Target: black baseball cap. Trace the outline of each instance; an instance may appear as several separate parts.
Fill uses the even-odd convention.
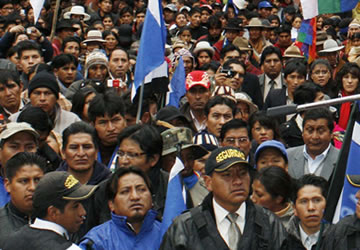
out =
[[[234,165],[239,163],[245,165],[251,169],[251,166],[246,159],[245,155],[242,151],[235,147],[225,146],[227,147],[222,147],[214,150],[209,157],[206,162],[205,167],[205,174],[208,175],[212,173],[213,171],[217,172],[221,172],[225,171]]]
[[[51,204],[54,200],[61,199],[71,201],[77,201],[84,200],[88,198],[93,194],[97,187],[92,185],[84,185],[79,182],[75,177],[67,172],[63,171],[56,171],[45,174],[41,179],[36,187],[33,198],[33,204],[34,208],[43,208]]]

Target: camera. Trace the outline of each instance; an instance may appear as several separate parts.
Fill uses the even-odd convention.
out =
[[[224,73],[226,74],[226,78],[231,78],[235,76],[236,74],[236,72],[235,72],[230,69],[223,69],[223,67],[220,71],[220,73]]]
[[[120,88],[124,88],[126,85],[122,80],[118,79],[111,79],[107,80],[107,87]]]
[[[26,34],[31,35],[32,33],[32,29],[30,28],[26,28]]]

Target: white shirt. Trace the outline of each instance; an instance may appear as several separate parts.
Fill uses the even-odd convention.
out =
[[[295,119],[296,122],[301,132],[303,132],[303,119],[299,113]]]
[[[318,169],[322,164],[330,148],[330,144],[329,144],[326,150],[324,150],[321,154],[316,156],[314,160],[309,154],[308,154],[306,149],[306,145],[305,145],[303,150],[305,159],[307,160],[307,165],[309,173],[314,174],[316,172],[320,173],[321,171],[322,170]],[[307,173],[306,169],[305,168],[305,173]]]
[[[197,130],[197,132],[199,132],[205,129],[206,129],[206,119],[201,123],[197,120],[193,113],[191,109],[190,110],[190,114],[195,126]]]
[[[229,237],[228,232],[231,224],[229,220],[225,217],[230,213],[227,210],[222,207],[216,202],[214,198],[213,199],[213,205],[215,217],[217,228],[221,236],[229,247]],[[242,233],[243,233],[245,225],[246,204],[244,201],[236,212],[238,215],[236,222],[241,232]]]
[[[265,74],[264,91],[264,103],[265,101],[267,96],[271,88],[271,85],[268,83],[273,79],[271,79]],[[280,73],[277,78],[274,79],[275,83],[274,85],[274,89],[281,89],[282,87],[282,73]]]
[[[300,234],[302,243],[307,250],[311,250],[312,246],[316,244],[318,240],[319,232],[319,230],[317,233],[310,235],[306,234],[306,233],[302,228],[300,224],[299,226],[300,230]]]
[[[62,236],[68,240],[69,240],[69,236],[67,230],[58,224],[57,224],[53,222],[36,218],[33,224],[32,224],[29,226],[36,229],[45,230],[49,230],[54,232]],[[80,250],[82,249],[73,243],[67,250]]]

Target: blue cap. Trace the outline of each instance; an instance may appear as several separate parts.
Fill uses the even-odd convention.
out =
[[[258,9],[265,8],[272,8],[273,7],[270,2],[266,1],[261,1],[260,3],[259,1],[258,8]]]
[[[260,153],[264,150],[268,148],[273,148],[278,149],[283,156],[285,160],[285,162],[288,162],[288,158],[285,146],[280,142],[275,140],[270,140],[266,141],[261,144],[260,144],[255,153],[255,165],[258,160]]]

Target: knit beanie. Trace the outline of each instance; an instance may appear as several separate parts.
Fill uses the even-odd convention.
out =
[[[59,93],[60,91],[58,83],[54,74],[46,71],[42,71],[38,73],[37,73],[30,82],[29,84],[28,91],[29,97],[33,91],[34,89],[42,87],[47,88],[51,90],[53,92],[57,99],[59,98]]]
[[[85,80],[88,76],[88,71],[91,66],[96,65],[105,65],[107,69],[108,67],[108,59],[106,55],[102,52],[99,50],[94,50],[86,56],[85,65],[85,69],[84,76]],[[109,73],[109,68],[108,71]]]

